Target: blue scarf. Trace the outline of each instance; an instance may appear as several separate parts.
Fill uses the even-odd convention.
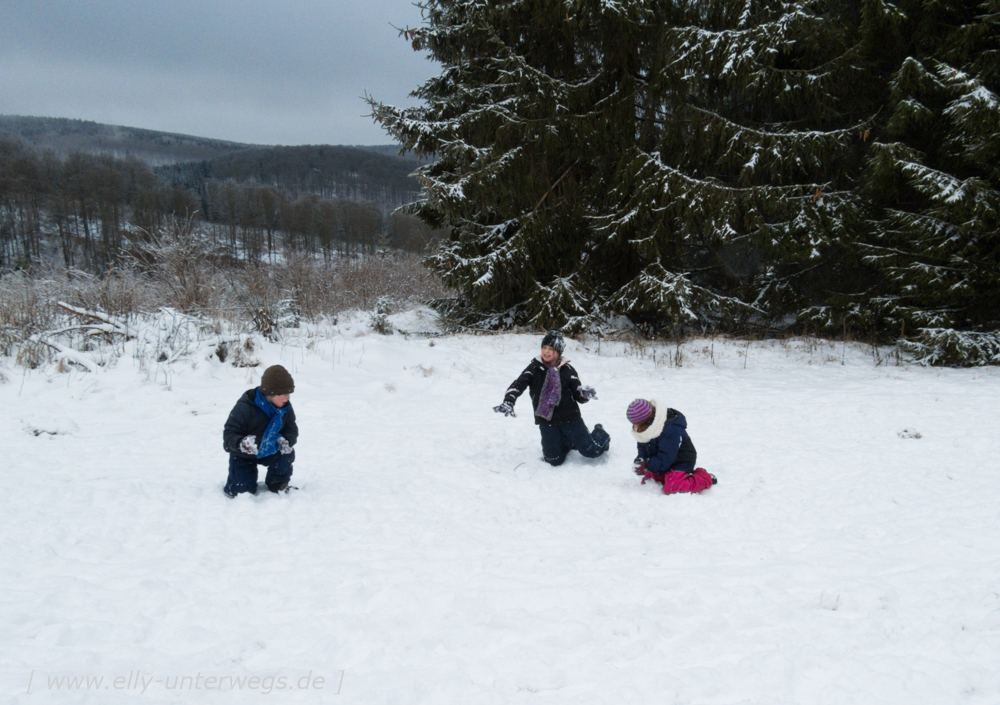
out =
[[[536,411],[536,415],[550,422],[555,408],[560,403],[562,387],[558,365],[549,366],[546,374],[546,378],[540,393],[538,407]]]
[[[290,407],[288,404],[280,408],[276,407],[266,399],[258,386],[256,390],[255,404],[271,419],[265,431],[257,454],[258,458],[269,456],[278,451],[277,443],[283,424],[283,417]]]

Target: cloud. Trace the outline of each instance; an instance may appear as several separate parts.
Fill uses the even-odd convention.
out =
[[[408,93],[436,72],[436,66],[412,50],[392,26],[419,25],[419,11],[405,0],[331,1],[293,0],[246,3],[231,1],[148,3],[98,0],[85,3],[36,0],[10,8],[0,33],[0,113],[76,118],[263,144],[335,143],[340,144],[388,143],[388,137],[364,115],[368,109],[361,97],[367,92],[390,104],[409,105]]]

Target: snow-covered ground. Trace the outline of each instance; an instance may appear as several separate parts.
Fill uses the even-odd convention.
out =
[[[838,344],[698,341],[676,346],[635,349],[624,343],[568,342],[567,355],[599,398],[583,407],[587,424],[603,423],[613,437],[609,454],[593,462],[575,454],[559,469],[544,464],[526,395],[511,419],[493,413],[506,388],[538,350],[539,336],[378,336],[358,317],[323,331],[292,331],[282,344],[262,343],[254,353],[263,367],[241,369],[202,355],[158,367],[128,354],[97,372],[22,369],[0,359],[4,459],[0,546],[0,700],[13,703],[242,702],[262,693],[289,702],[484,704],[497,703],[923,704],[1000,702],[1000,441],[1000,369],[953,370],[875,364],[870,348]],[[257,384],[264,365],[283,363],[296,377],[295,407],[301,432],[291,494],[226,497],[222,425],[240,393]],[[718,476],[720,484],[700,495],[665,496],[630,473],[635,447],[623,412],[636,396],[653,397],[685,412],[701,465]],[[416,312],[396,323],[411,330],[430,324]]]

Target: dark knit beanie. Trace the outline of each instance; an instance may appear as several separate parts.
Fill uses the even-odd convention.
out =
[[[260,386],[261,392],[266,396],[272,396],[290,394],[294,391],[294,383],[292,378],[288,371],[281,365],[274,365],[267,368],[263,373]]]
[[[551,330],[543,337],[541,345],[543,347],[548,346],[552,348],[561,355],[564,351],[565,347],[565,341],[561,332],[557,330]]]

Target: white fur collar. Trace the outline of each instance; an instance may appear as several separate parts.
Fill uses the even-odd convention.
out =
[[[654,399],[650,399],[649,402],[654,408],[654,417],[653,421],[645,431],[638,433],[633,428],[632,433],[633,437],[640,443],[646,443],[657,438],[662,434],[667,418],[667,406],[659,405]]]

